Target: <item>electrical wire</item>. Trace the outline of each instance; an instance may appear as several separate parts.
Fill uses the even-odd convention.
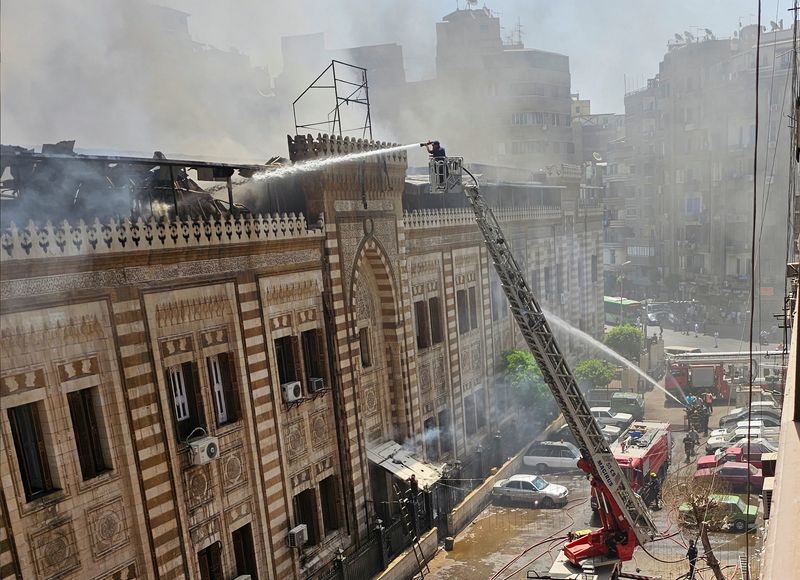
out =
[[[757,30],[755,62],[755,108],[754,131],[753,180],[753,193],[752,206],[753,216],[751,236],[751,285],[750,308],[749,341],[749,374],[748,397],[748,424],[750,424],[752,416],[753,386],[753,332],[755,297],[755,270],[756,248],[756,225],[758,205],[757,200],[758,141],[759,127],[759,99],[761,36],[762,8],[762,0],[757,0]],[[747,504],[749,507],[752,489],[750,469],[747,469]],[[745,552],[748,562],[750,557],[750,547],[749,534],[745,534]],[[748,435],[747,442],[747,455],[750,456],[751,439]]]

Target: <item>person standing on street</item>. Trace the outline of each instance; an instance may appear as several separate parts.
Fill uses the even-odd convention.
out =
[[[698,553],[694,540],[689,540],[689,546],[687,552],[687,557],[689,561],[689,572],[687,576],[688,580],[694,580],[694,575],[695,569]]]
[[[705,394],[705,403],[708,410],[709,414],[713,414],[713,400],[714,398],[712,393],[708,392],[706,393]]]
[[[715,344],[714,346],[715,348],[719,348],[718,341],[719,336],[719,332],[715,330],[714,335]]]
[[[695,338],[698,338],[699,327],[699,323],[695,322],[694,326],[694,330]]]

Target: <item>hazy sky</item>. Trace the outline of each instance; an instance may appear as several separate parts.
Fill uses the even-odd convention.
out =
[[[756,22],[756,0],[672,0],[668,2],[649,0],[496,0],[486,5],[500,16],[504,34],[510,33],[520,21],[525,46],[565,53],[571,58],[572,90],[593,101],[593,112],[623,112],[624,75],[633,83],[640,83],[656,73],[668,41],[676,33],[709,28],[719,37],[731,36],[740,24]],[[273,1],[159,0],[163,4],[191,13],[190,26],[196,39],[223,48],[234,47],[250,55],[254,63],[267,64],[274,75],[280,72],[280,39],[282,35],[325,32],[328,48],[345,48],[358,45],[396,42],[403,45],[409,79],[433,76],[435,55],[435,22],[457,7],[456,1],[406,0],[387,1],[343,0],[296,0],[277,3]],[[790,25],[789,0],[763,1],[762,22],[769,27],[769,21],[783,18],[786,27]]]
[[[254,66],[267,66],[274,77],[281,73],[281,36],[324,32],[328,49],[392,42],[402,44],[409,81],[435,75],[436,23],[457,7],[456,0],[281,0],[43,0],[1,0],[0,9],[0,142],[30,146],[62,139],[76,139],[79,147],[108,151],[164,151],[231,159],[262,159],[285,151],[285,134],[293,130],[290,98],[269,100],[269,77],[226,52],[210,51],[205,59],[193,43],[180,43],[180,34],[170,35],[148,20],[157,11],[141,10],[146,1],[190,13],[189,26],[193,40],[225,51],[232,48],[247,56]],[[568,54],[571,63],[572,91],[591,99],[593,112],[622,112],[626,76],[628,88],[635,88],[655,74],[673,34],[710,28],[719,37],[729,37],[740,25],[755,21],[755,0],[736,0],[498,0],[489,6],[501,19],[504,35],[512,34],[519,22],[525,46]],[[788,0],[764,2],[763,23],[783,18],[789,27]],[[313,73],[295,70],[292,87],[312,82]],[[381,128],[381,118],[372,121]]]

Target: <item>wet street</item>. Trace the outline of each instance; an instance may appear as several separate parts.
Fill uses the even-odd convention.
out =
[[[585,478],[577,472],[573,474],[544,475],[548,481],[567,486],[570,491],[570,501],[564,509],[545,510],[507,505],[489,505],[456,539],[452,552],[441,550],[430,564],[432,578],[445,580],[498,579],[525,579],[528,571],[546,572],[564,542],[567,531],[598,527],[599,523],[592,513],[589,503],[589,485]],[[668,496],[666,483],[664,510],[650,512],[658,528],[668,538],[646,545],[646,551],[638,547],[634,560],[625,565],[625,570],[676,580],[688,571],[686,552],[689,538],[695,539],[693,530],[680,528],[677,523],[677,502]],[[686,463],[682,443],[683,413],[680,408],[664,407],[662,391],[653,391],[646,395],[648,420],[666,420],[673,424],[673,458],[670,477],[693,473],[695,462]],[[713,533],[711,539],[713,550],[728,576],[735,570],[739,553],[745,551],[745,534]],[[713,578],[713,574],[699,561],[695,579]],[[711,425],[716,425],[720,416],[728,411],[728,406],[715,406]],[[757,532],[750,531],[749,538],[751,555],[758,546]],[[758,496],[752,495],[751,504],[758,504]],[[764,525],[759,516],[758,524],[760,528]],[[706,438],[702,438],[700,449],[704,446]]]

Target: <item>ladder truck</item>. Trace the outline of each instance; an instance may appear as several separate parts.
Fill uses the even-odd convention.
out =
[[[540,305],[531,291],[519,266],[514,258],[498,221],[482,196],[475,178],[475,185],[464,184],[463,188],[476,220],[517,324],[576,440],[582,456],[577,466],[588,475],[593,493],[598,500],[598,513],[602,527],[567,544],[562,551],[568,561],[564,573],[574,566],[578,570],[605,567],[611,579],[619,576],[623,562],[631,560],[636,546],[652,541],[659,533],[643,501],[633,490],[614,456],[557,343]],[[560,579],[573,576],[559,575]]]

